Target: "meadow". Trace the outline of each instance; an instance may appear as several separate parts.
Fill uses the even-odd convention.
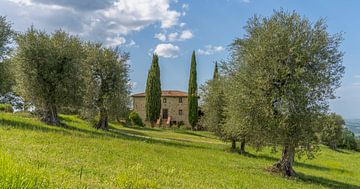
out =
[[[0,188],[140,188],[267,188],[360,188],[360,153],[351,151],[342,150],[334,151],[322,146],[315,159],[296,159],[295,169],[297,176],[293,178],[287,178],[268,172],[267,168],[273,164],[280,156],[279,152],[273,154],[269,148],[258,151],[248,148],[249,155],[242,155],[229,151],[230,145],[219,140],[209,132],[191,131],[177,128],[169,129],[141,127],[125,127],[119,124],[111,124],[108,131],[97,130],[91,127],[90,123],[75,116],[67,115],[60,115],[62,127],[48,126],[29,114],[0,113]]]

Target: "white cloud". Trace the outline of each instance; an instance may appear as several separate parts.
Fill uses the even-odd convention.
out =
[[[187,4],[183,4],[182,7],[183,13],[182,11],[182,16],[185,16],[186,15],[186,11],[190,10],[189,9],[189,5]]]
[[[167,41],[171,42],[178,41],[184,41],[192,38],[193,37],[193,33],[189,30],[184,30],[179,34],[178,32],[174,32],[170,33],[167,35],[164,33],[158,33],[154,35],[154,38],[156,38],[163,42]]]
[[[167,39],[166,35],[162,33],[158,33],[154,35],[154,38],[156,38],[160,40],[161,41],[166,41]]]
[[[188,11],[189,9],[189,4],[183,4],[182,7],[183,10]]]
[[[225,50],[225,48],[221,46],[218,46],[206,45],[204,49],[198,49],[198,53],[201,55],[210,55],[221,52]]]
[[[154,52],[156,54],[161,57],[168,58],[174,58],[178,57],[178,56],[180,49],[178,46],[170,44],[171,43],[167,43],[163,44],[158,44],[155,49]]]
[[[112,38],[108,37],[107,39],[106,37],[105,46],[110,47],[114,47],[125,44],[126,43],[126,39],[123,37],[118,37]]]
[[[0,12],[8,17],[8,19],[16,25],[16,29],[20,28],[20,31],[24,31],[28,26],[33,25],[40,29],[44,29],[50,32],[56,29],[61,28],[73,34],[78,35],[84,39],[107,43],[122,43],[117,39],[119,35],[124,36],[132,32],[139,31],[148,26],[154,24],[160,24],[161,29],[168,29],[180,24],[178,23],[182,13],[171,8],[171,4],[176,2],[169,0],[92,0],[91,2],[80,0],[1,0]]]
[[[360,75],[354,75],[355,80],[356,79],[360,79]]]
[[[174,41],[178,40],[178,33],[176,32],[172,32],[174,33],[170,33],[168,36],[168,40],[170,41]]]
[[[178,25],[181,27],[183,27],[187,24],[183,22]]]
[[[186,30],[182,31],[182,32],[180,36],[180,40],[184,40],[191,39],[193,36],[192,32],[189,30]]]
[[[250,3],[250,0],[240,0],[244,3]]]

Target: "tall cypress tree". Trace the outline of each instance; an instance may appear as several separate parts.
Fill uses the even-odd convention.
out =
[[[195,131],[198,120],[198,103],[197,84],[197,79],[196,62],[195,51],[193,51],[192,56],[191,63],[190,74],[188,90],[188,109],[189,107],[188,114],[188,119],[191,126],[194,131]]]
[[[218,80],[219,78],[218,69],[218,65],[216,61],[215,63],[215,67],[213,76],[213,80]]]
[[[160,117],[161,107],[161,87],[160,74],[160,70],[158,62],[158,57],[155,53],[153,56],[152,63],[151,67],[148,73],[148,75],[146,87],[145,106],[146,114],[146,120],[150,122],[152,126],[156,123],[156,120]]]

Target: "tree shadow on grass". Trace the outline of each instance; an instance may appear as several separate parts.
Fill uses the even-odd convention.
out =
[[[341,149],[334,149],[328,148],[336,152],[344,154],[350,154],[350,153]]]
[[[164,132],[162,131],[164,130],[154,128],[146,127],[133,126],[131,127],[127,127],[129,128],[137,130],[150,131]]]
[[[0,119],[0,126],[4,126],[6,127],[11,126],[8,128],[14,128],[18,129],[35,131],[48,132],[58,133],[65,134],[72,134],[68,131],[64,130],[60,128],[53,128],[49,126],[44,126],[36,124],[34,124],[22,121],[18,121],[10,120]]]
[[[320,177],[310,175],[306,175],[302,173],[297,173],[297,175],[296,177],[300,180],[307,183],[316,184],[327,187],[333,189],[360,189],[360,186],[347,183],[345,183],[338,181],[328,179]]]
[[[184,130],[176,129],[172,130],[176,133],[182,134],[195,136],[204,138],[208,138],[213,139],[213,138],[206,136],[191,132]]]
[[[322,171],[336,171],[344,173],[349,171],[346,170],[337,168],[332,168],[315,165],[311,164],[307,164],[302,162],[299,162],[295,161],[294,164],[295,167],[300,167],[304,168],[317,170]],[[280,159],[270,156],[263,155],[259,155],[249,154],[249,152],[246,156],[252,157],[258,159],[262,159],[268,161],[270,161],[274,163],[278,161]]]
[[[174,141],[157,139],[146,136],[140,136],[134,133],[130,134],[118,129],[113,129],[106,131],[99,130],[83,129],[68,125],[62,123],[60,127],[56,126],[43,125],[35,123],[28,122],[21,120],[16,120],[0,119],[0,127],[8,127],[25,130],[33,130],[50,133],[56,133],[64,135],[71,135],[79,137],[95,138],[96,137],[102,138],[107,137],[123,139],[134,141],[139,141],[156,144],[160,144],[168,146],[172,146],[182,148],[189,148],[208,149],[212,149],[205,146],[201,146],[194,144]],[[74,131],[83,134],[87,134],[78,136]]]

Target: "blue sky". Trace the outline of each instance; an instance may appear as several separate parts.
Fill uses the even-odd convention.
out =
[[[342,87],[337,90],[338,99],[331,101],[331,109],[347,118],[360,118],[360,76],[360,66],[358,62],[360,58],[360,27],[358,23],[360,18],[360,1],[356,0],[297,0],[198,0],[194,1],[168,0],[32,0],[0,0],[0,15],[7,16],[8,20],[13,24],[13,28],[18,31],[24,31],[31,25],[50,32],[60,28],[84,39],[101,42],[108,46],[119,46],[124,50],[131,53],[131,71],[130,75],[134,93],[144,91],[147,73],[151,60],[151,54],[155,52],[159,54],[160,58],[162,89],[176,89],[186,91],[190,64],[191,53],[194,49],[197,53],[198,71],[198,83],[203,83],[212,76],[214,61],[225,60],[228,56],[227,48],[233,39],[243,36],[244,32],[243,28],[248,18],[256,14],[264,16],[269,16],[276,9],[294,10],[314,21],[320,18],[326,18],[330,33],[344,32],[345,39],[341,48],[345,53],[343,64],[347,67]]]

